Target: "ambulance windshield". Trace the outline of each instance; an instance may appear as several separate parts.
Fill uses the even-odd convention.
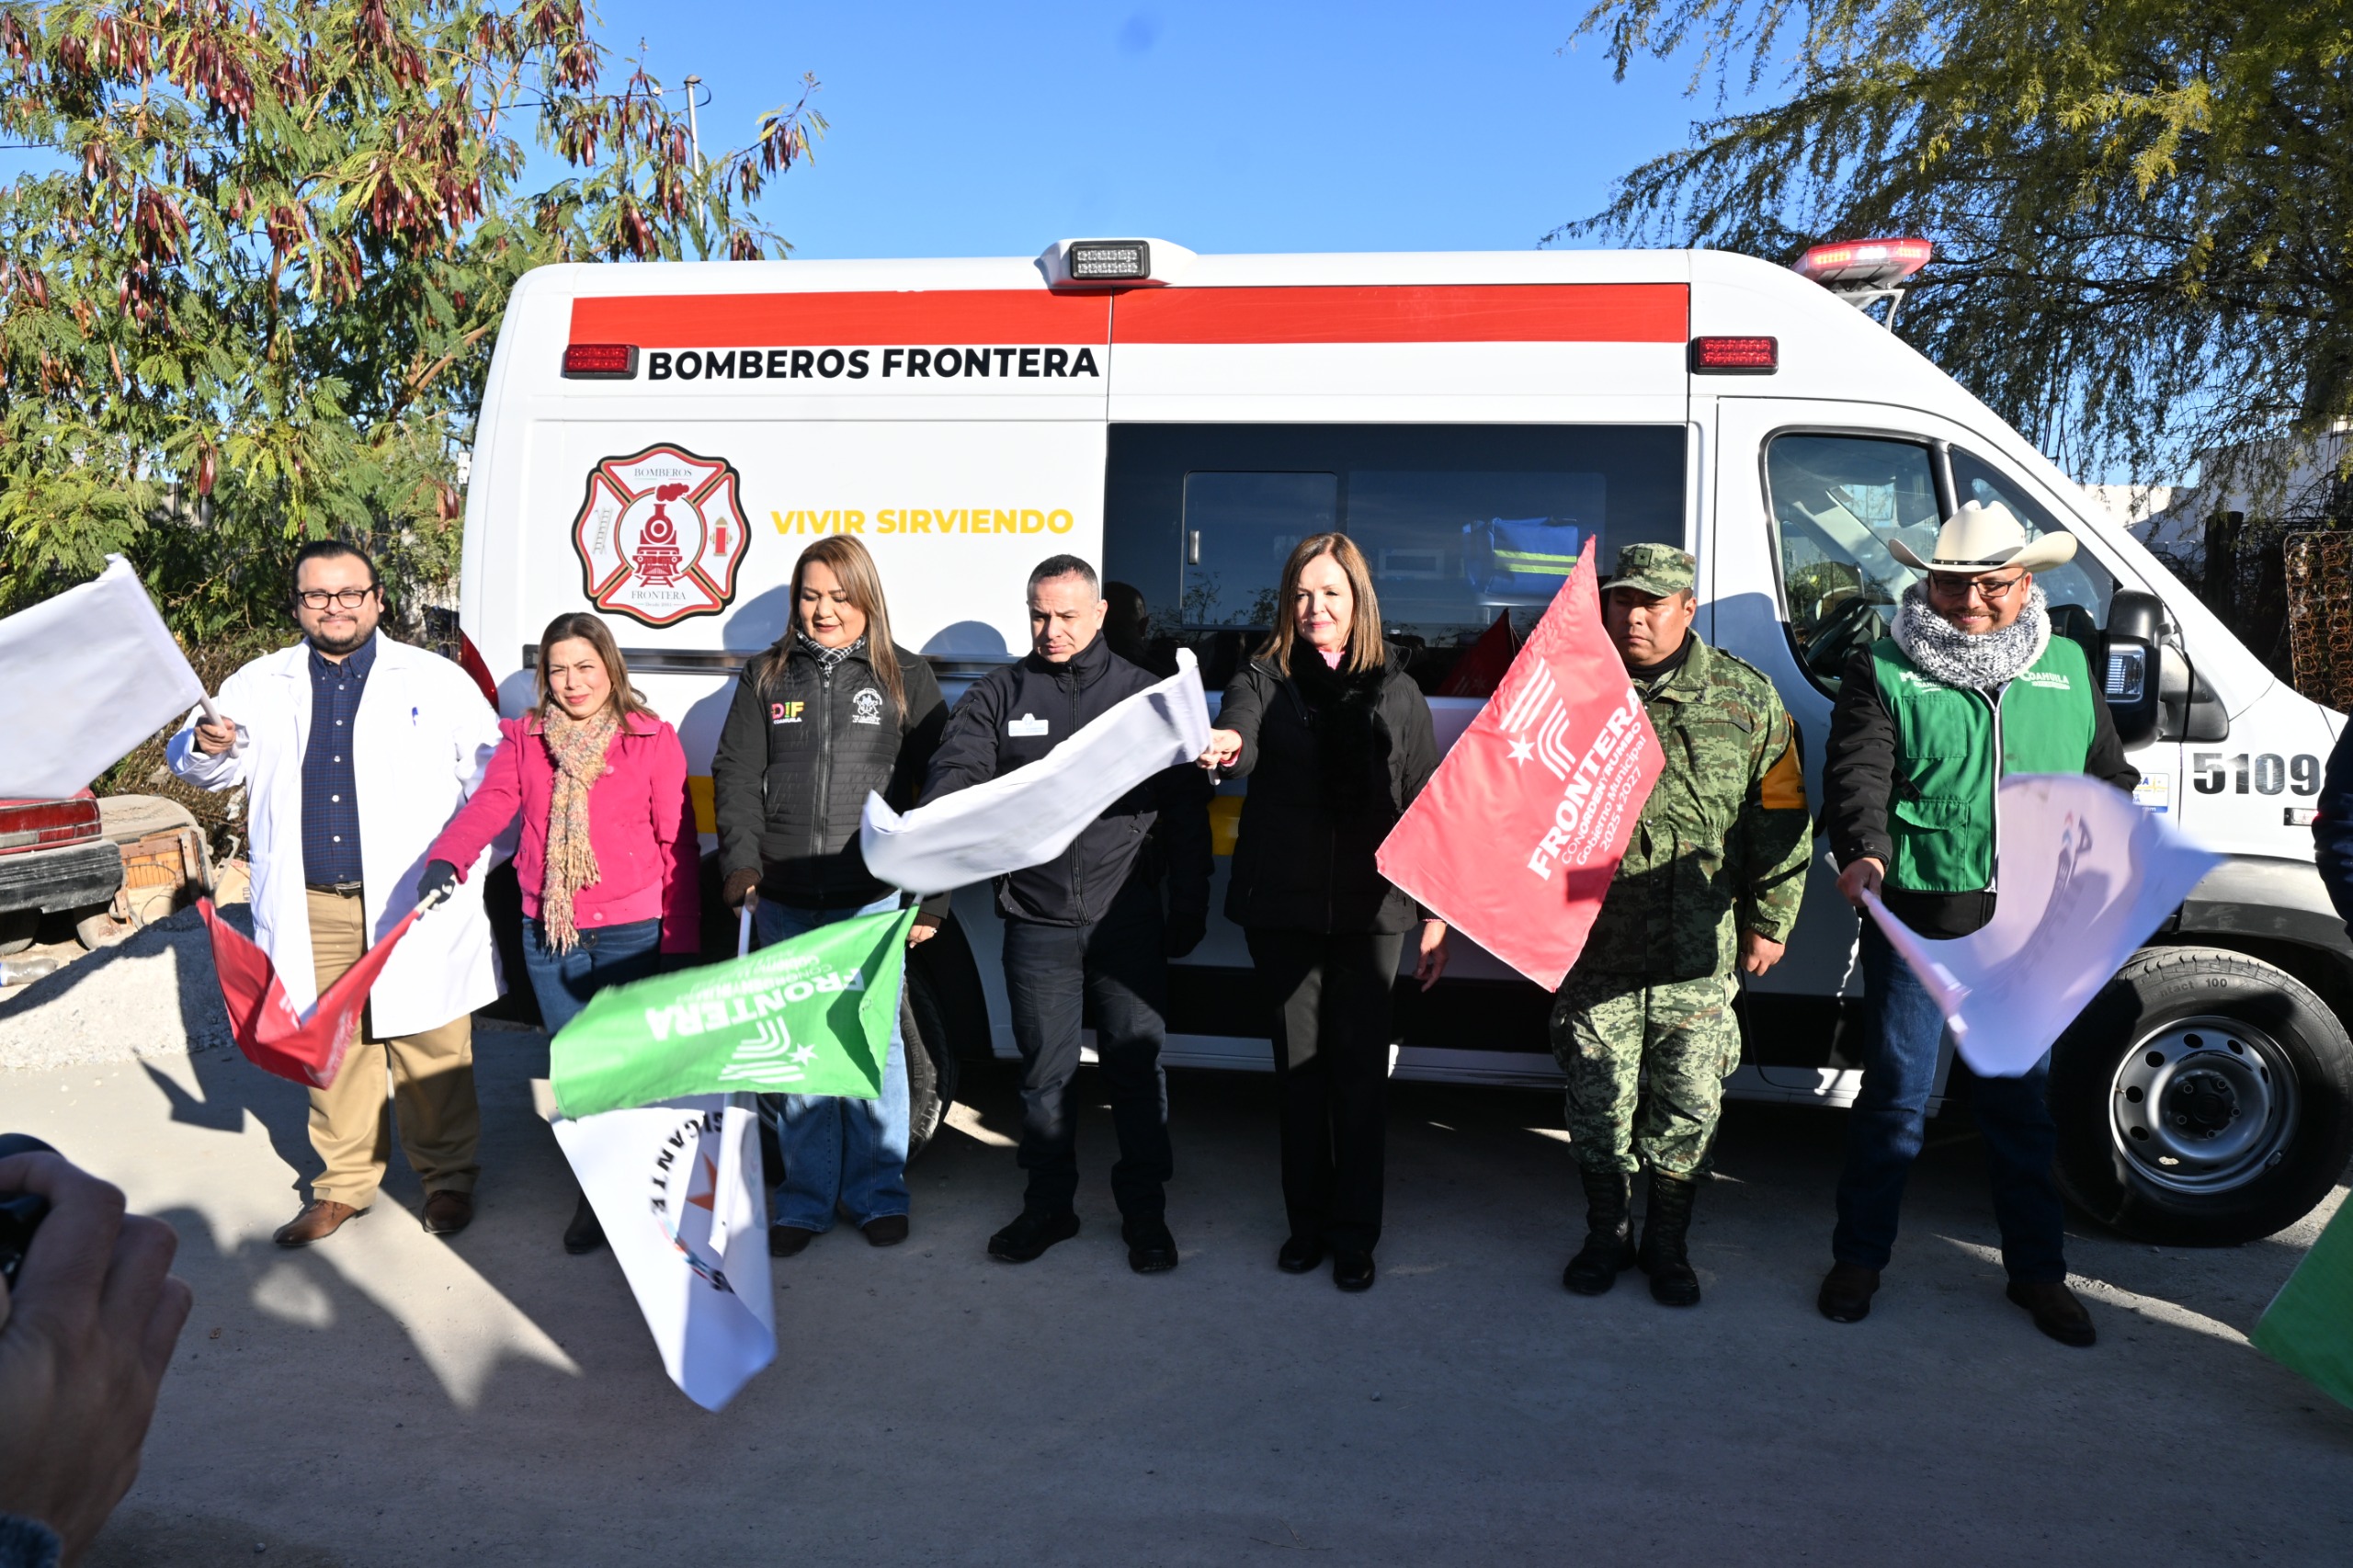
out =
[[[1487,637],[1490,655],[1531,627],[1588,544],[1599,544],[1605,568],[1624,543],[1684,540],[1684,432],[1677,426],[1112,426],[1105,529],[1108,574],[1142,595],[1154,648],[1194,647],[1212,688],[1231,676],[1273,623],[1282,565],[1302,538],[1336,529],[1348,534],[1367,556],[1388,638],[1406,653],[1408,670],[1432,694],[1485,696],[1492,656],[1465,662],[1464,652]]]

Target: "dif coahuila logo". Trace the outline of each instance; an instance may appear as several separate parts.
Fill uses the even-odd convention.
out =
[[[676,445],[663,442],[631,456],[605,459],[592,470],[573,534],[584,574],[585,593],[597,608],[657,627],[721,610],[733,599],[736,571],[749,542],[737,472],[726,460],[699,457]]]

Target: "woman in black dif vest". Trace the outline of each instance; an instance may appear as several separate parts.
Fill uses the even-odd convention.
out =
[[[1204,764],[1217,778],[1248,776],[1225,913],[1242,927],[1276,1022],[1273,1055],[1280,1103],[1283,1186],[1290,1233],[1276,1260],[1285,1272],[1306,1273],[1333,1253],[1335,1282],[1345,1291],[1370,1287],[1382,1208],[1385,1102],[1393,984],[1408,933],[1416,933],[1415,977],[1427,990],[1445,969],[1447,928],[1378,873],[1375,850],[1434,772],[1438,758],[1428,705],[1385,642],[1370,575],[1361,552],[1343,533],[1308,537],[1289,557],[1279,590],[1282,617],[1260,653],[1229,686]]]

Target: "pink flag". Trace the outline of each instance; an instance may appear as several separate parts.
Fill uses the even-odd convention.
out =
[[[1588,548],[1513,662],[1506,676],[1378,851],[1381,873],[1452,926],[1535,983],[1554,989],[1579,956],[1664,759],[1661,747],[1601,622],[1595,551]]]
[[[422,910],[413,910],[318,998],[306,1018],[291,1006],[268,955],[251,940],[220,919],[210,898],[197,904],[210,937],[217,975],[236,1043],[247,1059],[265,1071],[306,1086],[327,1088],[335,1082],[349,1046],[358,1036],[369,990],[399,940]]]

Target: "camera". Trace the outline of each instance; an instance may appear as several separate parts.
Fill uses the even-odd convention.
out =
[[[34,1233],[50,1209],[46,1197],[21,1191],[0,1199],[0,1278],[13,1290],[19,1267]],[[21,1153],[56,1151],[44,1142],[26,1133],[0,1133],[0,1160]]]

